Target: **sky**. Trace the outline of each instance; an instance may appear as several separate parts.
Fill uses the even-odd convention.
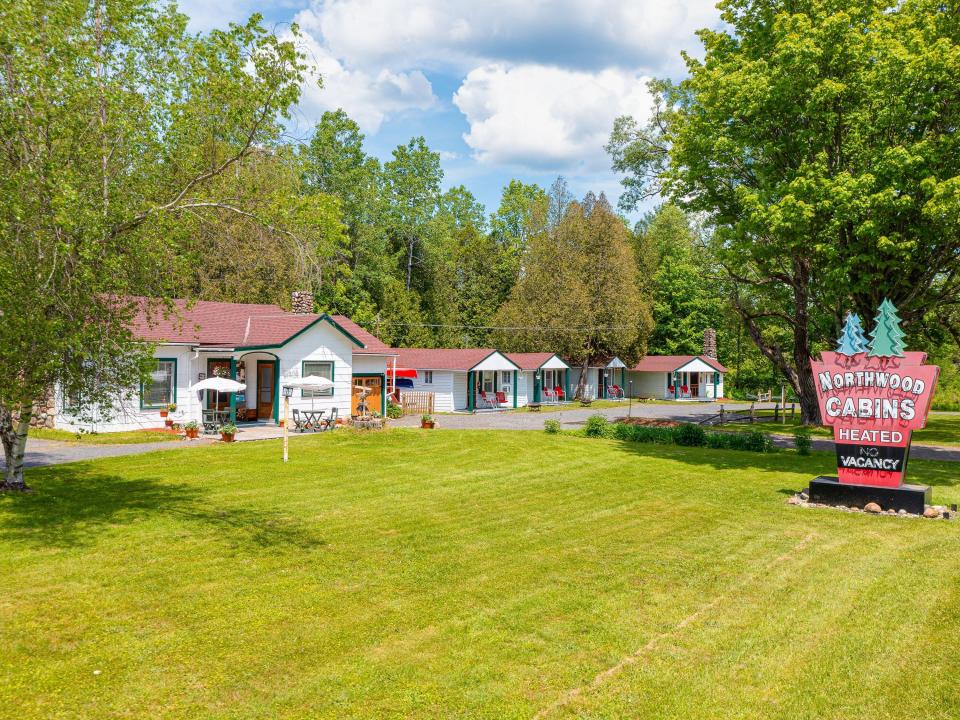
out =
[[[198,33],[244,20],[257,11],[279,35],[289,34],[292,22],[300,27],[299,45],[324,81],[320,89],[314,79],[306,83],[289,133],[305,139],[324,111],[342,108],[362,127],[368,152],[386,161],[395,147],[420,134],[441,157],[445,187],[463,184],[492,212],[497,208],[502,188],[513,178],[547,187],[562,174],[576,196],[604,191],[614,203],[622,190],[604,148],[617,115],[648,117],[651,101],[645,84],[651,77],[679,79],[685,74],[681,50],[700,55],[696,29],[719,26],[719,13],[709,0],[180,0],[180,9],[191,18],[190,29]]]

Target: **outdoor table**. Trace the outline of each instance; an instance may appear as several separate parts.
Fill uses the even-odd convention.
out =
[[[322,420],[324,412],[322,411],[301,411],[301,413],[304,418],[305,425],[309,425],[312,429],[316,430],[320,424]]]

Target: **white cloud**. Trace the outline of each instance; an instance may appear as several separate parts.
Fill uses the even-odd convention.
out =
[[[642,120],[650,114],[650,97],[646,87],[647,77],[625,70],[610,68],[595,72],[575,71],[539,65],[506,66],[502,64],[490,64],[471,70],[454,96],[454,103],[466,117],[471,129],[463,137],[477,160],[485,164],[522,166],[527,168],[572,173],[590,173],[609,169],[609,160],[603,148],[608,138],[615,116],[628,113]]]
[[[430,82],[420,70],[397,72],[384,68],[376,72],[349,69],[309,34],[305,32],[297,42],[310,64],[314,66],[315,72],[304,84],[300,110],[312,125],[324,111],[342,108],[355,120],[365,132],[376,133],[385,119],[389,116],[411,110],[427,110],[436,102]],[[316,84],[316,72],[322,77],[322,88]]]
[[[535,63],[582,69],[598,69],[611,66],[631,68],[657,74],[670,73],[682,68],[679,51],[690,46],[694,30],[717,24],[719,16],[712,0],[501,0],[315,0],[311,8],[300,15],[335,56],[357,67],[421,67],[431,69],[455,68],[465,72],[485,62]]]

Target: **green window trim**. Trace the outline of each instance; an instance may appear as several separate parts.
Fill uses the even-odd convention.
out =
[[[306,372],[306,364],[323,365],[330,365],[330,378],[331,382],[335,382],[335,361],[331,360],[305,360],[301,362],[301,377],[307,377],[310,373]],[[328,390],[310,390],[303,388],[301,390],[301,398],[316,398],[333,397],[335,393],[335,387]]]
[[[144,384],[141,380],[140,387],[140,410],[157,410],[166,409],[167,405],[177,403],[178,365],[178,358],[159,358],[153,358],[158,364],[162,362],[169,362],[173,363],[172,380],[172,398],[171,402],[154,405],[144,403]]]

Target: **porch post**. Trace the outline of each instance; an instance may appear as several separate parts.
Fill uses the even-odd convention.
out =
[[[236,393],[230,393],[230,399],[229,403],[230,411],[231,423],[236,423]],[[235,357],[230,357],[230,373],[231,379],[236,380],[237,372],[237,362]]]
[[[472,371],[468,371],[467,376],[467,410],[472,413],[475,409],[475,373]]]
[[[676,401],[679,396],[679,373],[675,370],[673,373],[674,398]]]
[[[533,397],[535,403],[541,403],[541,369],[535,370],[533,375],[534,379],[534,388]]]
[[[564,382],[565,400],[569,400],[571,395],[570,380],[570,369],[566,368],[564,372]]]
[[[513,379],[512,383],[513,397],[513,408],[517,408],[518,404],[518,371],[514,370],[512,375]]]

